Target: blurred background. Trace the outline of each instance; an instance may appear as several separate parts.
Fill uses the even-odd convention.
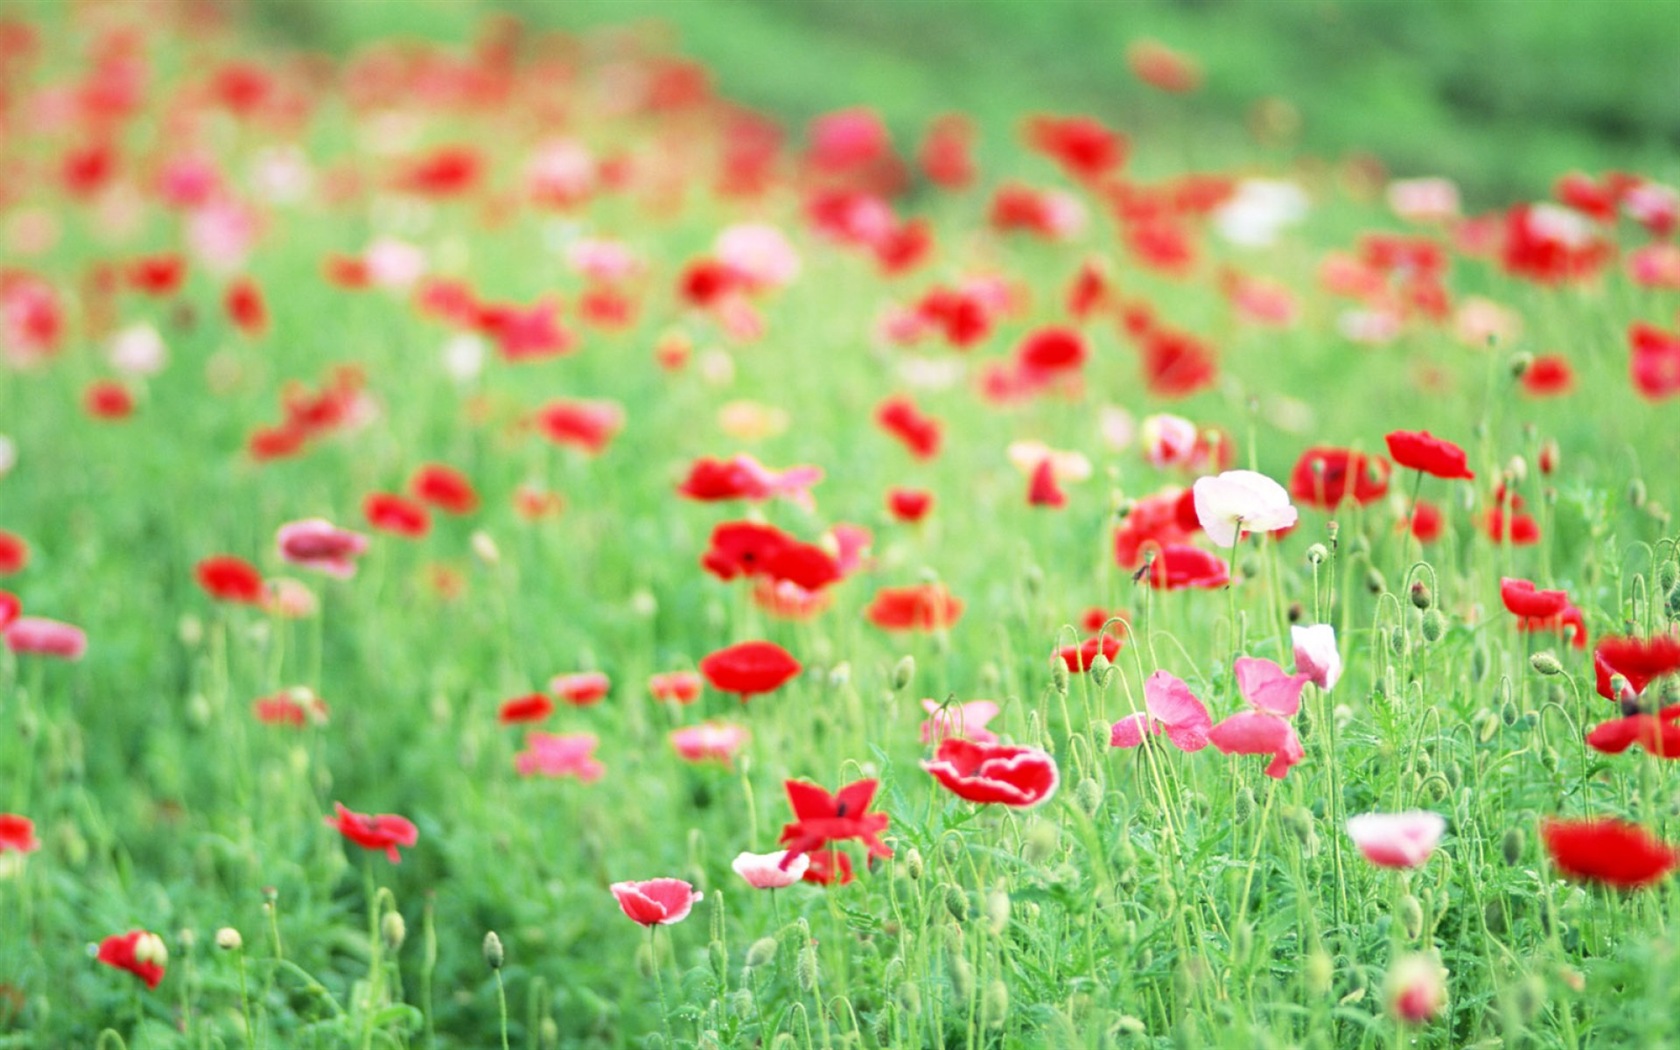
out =
[[[725,95],[792,123],[852,103],[875,106],[908,144],[936,113],[957,110],[974,117],[990,142],[1009,139],[1028,112],[1088,113],[1181,150],[1162,167],[1256,160],[1256,136],[1272,151],[1339,161],[1367,153],[1395,175],[1444,174],[1459,180],[1472,206],[1544,194],[1558,173],[1614,166],[1672,179],[1680,149],[1680,0],[970,0],[241,0],[259,31],[289,45],[343,52],[392,34],[464,42],[487,13],[513,14],[534,27],[580,29],[635,23],[661,22],[682,51],[710,67]],[[1155,40],[1197,62],[1204,80],[1194,93],[1167,96],[1142,86],[1126,65],[1127,48],[1143,37]]]

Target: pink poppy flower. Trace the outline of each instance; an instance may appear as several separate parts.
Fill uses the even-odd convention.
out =
[[[1282,780],[1290,767],[1304,758],[1304,750],[1289,720],[1299,710],[1301,690],[1310,679],[1306,674],[1289,675],[1271,660],[1243,657],[1235,662],[1238,690],[1254,708],[1228,717],[1212,728],[1208,738],[1223,754],[1271,754],[1272,761],[1265,770],[1266,775]]]
[[[789,861],[784,869],[782,865],[787,856],[786,850],[766,854],[740,853],[732,863],[732,869],[754,888],[774,890],[787,887],[801,880],[810,864],[810,854],[802,854]]]
[[[347,579],[354,575],[356,558],[366,550],[368,541],[364,535],[336,527],[324,519],[316,518],[289,523],[280,528],[277,535],[278,554],[288,563],[318,570],[339,578]]]
[[[522,777],[541,776],[552,778],[573,777],[584,783],[594,783],[604,775],[605,767],[592,756],[598,744],[598,738],[591,733],[569,734],[552,734],[532,731],[526,737],[527,749],[514,757],[517,771]]]
[[[1410,1024],[1421,1024],[1434,1018],[1445,1007],[1447,996],[1444,971],[1438,962],[1431,956],[1423,954],[1411,954],[1400,959],[1389,972],[1385,984],[1390,1011],[1401,1021]]]
[[[1341,676],[1342,664],[1336,642],[1334,627],[1328,623],[1309,626],[1291,626],[1291,633],[1297,671],[1326,693],[1332,689]]]
[[[81,660],[87,648],[87,637],[82,630],[72,625],[40,617],[19,617],[4,630],[4,641],[12,653],[50,656],[71,661]]]
[[[933,699],[924,699],[921,704],[930,717],[921,724],[921,743],[927,744],[949,737],[960,737],[984,745],[998,742],[997,736],[985,728],[988,722],[999,713],[998,705],[990,700],[976,700],[946,707]]]
[[[924,761],[921,766],[950,791],[964,800],[981,803],[995,803],[1024,808],[1041,804],[1053,797],[1059,782],[1059,773],[1053,758],[1047,753],[1031,747],[976,743],[948,736],[940,744],[932,761]]]
[[[1438,814],[1427,811],[1408,811],[1396,814],[1369,813],[1350,818],[1346,825],[1348,833],[1365,857],[1375,865],[1392,868],[1415,868],[1427,862],[1445,829],[1445,819]]]
[[[669,738],[674,749],[682,760],[690,762],[717,761],[729,766],[750,737],[748,730],[736,725],[711,722],[696,726],[678,728],[672,731]]]
[[[698,698],[703,687],[703,679],[697,672],[684,670],[653,674],[650,678],[648,685],[650,693],[655,699],[682,704],[689,704]]]
[[[689,882],[672,878],[658,878],[639,882],[629,881],[611,884],[611,890],[625,915],[634,921],[650,928],[656,925],[671,925],[683,920],[703,897]]]
[[[1156,670],[1144,684],[1146,713],[1137,713],[1115,723],[1111,732],[1111,747],[1134,748],[1142,744],[1146,728],[1157,734],[1164,731],[1175,746],[1186,752],[1199,751],[1207,746],[1212,725],[1211,717],[1202,702],[1194,696],[1185,682],[1164,670]]]
[[[549,682],[549,691],[568,703],[578,707],[593,705],[605,697],[610,689],[610,681],[607,675],[598,671],[555,675]]]

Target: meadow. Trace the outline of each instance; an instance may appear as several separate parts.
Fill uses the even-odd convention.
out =
[[[1303,148],[1292,108],[1264,98],[1199,139],[1196,100],[1236,89],[1220,58],[1134,36],[1111,72],[1138,99],[1139,127],[990,84],[985,112],[890,113],[802,81],[815,116],[792,121],[748,107],[652,24],[571,30],[487,11],[446,43],[381,33],[375,5],[346,6],[339,50],[289,47],[256,29],[274,5],[19,5],[0,25],[0,1048],[654,1047],[1677,1047],[1673,917],[1679,922],[1680,799],[1669,779],[1680,741],[1675,399],[1680,393],[1680,199],[1672,157],[1656,139],[1539,176],[1460,128],[1467,183]],[[1607,144],[1558,130],[1545,157]]]

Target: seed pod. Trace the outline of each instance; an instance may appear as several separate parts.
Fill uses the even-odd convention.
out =
[[[991,933],[995,936],[1001,935],[1007,927],[1009,922],[1011,905],[1009,893],[1000,887],[987,896],[985,903],[985,913]]]
[[[1445,615],[1438,609],[1433,609],[1426,610],[1422,618],[1421,627],[1422,635],[1427,642],[1433,643],[1439,641],[1447,629],[1447,621]]]
[[[1240,825],[1251,819],[1256,809],[1257,803],[1254,793],[1250,787],[1244,785],[1237,792],[1233,801],[1233,819],[1235,823]]]
[[[1064,696],[1068,695],[1070,674],[1067,665],[1057,656],[1051,668],[1052,685],[1057,692]]]
[[[1496,936],[1504,936],[1508,931],[1508,925],[1506,908],[1503,898],[1495,897],[1487,901],[1483,909],[1483,920],[1488,931]]]
[[[243,944],[242,937],[239,931],[232,927],[223,927],[216,932],[215,941],[217,948],[224,951],[237,951],[241,949]]]
[[[797,957],[796,974],[800,987],[807,992],[811,992],[817,987],[819,980],[819,960],[814,943],[807,942]]]
[[[486,933],[482,943],[482,954],[487,967],[496,972],[501,969],[505,960],[505,952],[500,938],[493,930]]]
[[[1366,572],[1366,587],[1372,594],[1379,595],[1387,591],[1386,580],[1381,571],[1373,567]]]
[[[973,993],[974,980],[972,968],[965,957],[954,953],[948,957],[948,973],[954,994],[959,1001],[967,1001]]]
[[[1334,975],[1334,961],[1321,947],[1309,953],[1305,968],[1305,976],[1308,989],[1313,995],[1321,997],[1328,995],[1331,989]]]
[[[1058,844],[1059,834],[1055,825],[1042,821],[1032,825],[1027,834],[1024,846],[1024,854],[1029,863],[1040,865],[1049,859]]]
[[[942,891],[945,907],[952,917],[959,922],[967,920],[969,903],[966,893],[958,887],[952,884],[946,884]]]

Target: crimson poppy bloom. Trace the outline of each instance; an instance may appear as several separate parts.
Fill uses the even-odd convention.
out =
[[[156,297],[168,297],[181,289],[186,273],[186,260],[180,256],[173,253],[138,258],[129,263],[125,275],[129,287],[145,295]]]
[[[384,493],[373,493],[366,497],[363,506],[364,516],[371,527],[377,530],[409,538],[425,537],[430,528],[430,517],[424,505],[396,494]]]
[[[1145,38],[1137,40],[1128,45],[1125,56],[1128,68],[1139,81],[1163,92],[1182,94],[1195,91],[1202,82],[1202,70],[1194,59],[1157,41]]]
[[[39,849],[40,844],[35,835],[35,827],[30,819],[16,814],[0,813],[0,855],[10,852],[22,854],[32,853]]]
[[[449,514],[460,515],[470,514],[477,509],[479,501],[477,494],[469,479],[461,472],[445,465],[433,463],[424,465],[416,471],[409,484],[410,494],[417,499]]]
[[[961,615],[965,603],[950,594],[940,585],[931,583],[898,588],[886,587],[877,592],[866,614],[873,625],[888,631],[918,630],[923,631],[945,630],[954,625]]]
[[[1568,592],[1552,590],[1537,590],[1535,584],[1529,580],[1505,577],[1501,579],[1501,599],[1508,611],[1518,616],[1545,619],[1559,615],[1569,604]]]
[[[1211,386],[1217,378],[1218,369],[1212,350],[1199,340],[1189,334],[1165,328],[1153,328],[1142,336],[1140,349],[1146,384],[1151,393],[1161,397],[1174,398],[1184,397]]]
[[[801,880],[822,886],[850,884],[854,880],[854,871],[851,857],[836,848],[829,848],[801,855],[809,859]]]
[[[1346,499],[1363,506],[1380,498],[1387,493],[1390,467],[1386,459],[1341,448],[1318,446],[1306,450],[1298,460],[1291,474],[1290,493],[1294,501],[1332,511]]]
[[[1036,116],[1027,120],[1024,137],[1029,147],[1055,161],[1070,177],[1083,181],[1095,181],[1121,167],[1126,159],[1127,142],[1124,136],[1111,130],[1094,118],[1086,116],[1065,117]]]
[[[658,925],[671,925],[683,920],[703,897],[689,882],[673,878],[659,878],[640,882],[629,881],[612,884],[611,890],[625,915],[634,921],[649,928]]]
[[[942,441],[942,429],[937,420],[922,413],[911,400],[905,397],[892,397],[877,408],[876,417],[877,424],[902,443],[916,459],[931,460],[938,455]]]
[[[84,396],[84,406],[89,415],[95,418],[110,421],[120,420],[132,415],[135,406],[133,396],[121,382],[114,380],[99,380],[88,384]]]
[[[752,696],[774,692],[803,670],[798,660],[780,646],[768,641],[747,641],[713,652],[700,661],[700,671],[713,688],[721,692],[738,694],[744,704]]]
[[[701,676],[693,671],[680,670],[655,674],[650,677],[648,685],[650,693],[655,699],[682,704],[691,703],[699,697],[703,682]]]
[[[556,444],[575,448],[592,455],[602,453],[623,425],[624,415],[622,408],[614,402],[561,400],[550,403],[536,414],[536,423],[544,435]]]
[[[18,573],[29,563],[29,546],[23,538],[0,529],[0,576]]]
[[[217,555],[200,560],[194,572],[199,584],[213,599],[252,605],[261,604],[266,596],[262,575],[253,565],[243,559],[229,555]]]
[[[1620,754],[1636,743],[1649,753],[1664,759],[1680,759],[1680,725],[1675,724],[1680,718],[1680,705],[1672,705],[1664,708],[1656,714],[1640,713],[1601,723],[1588,732],[1585,739],[1588,745],[1601,753]]]
[[[1601,639],[1594,648],[1595,681],[1597,692],[1607,699],[1620,701],[1626,696],[1638,697],[1653,679],[1680,672],[1680,636],[1660,635],[1647,639],[1632,637],[1611,637]],[[1618,677],[1622,688],[1620,693],[1616,687]]]
[[[99,945],[96,958],[100,963],[130,972],[143,981],[149,990],[154,990],[162,982],[168,957],[167,949],[158,935],[142,930],[136,930],[123,934],[106,937]]]
[[[1387,434],[1386,441],[1390,454],[1395,464],[1443,479],[1473,479],[1475,475],[1468,469],[1466,453],[1461,447],[1451,442],[1432,436],[1426,431],[1411,432],[1395,431]]]
[[[224,292],[223,309],[234,326],[248,337],[258,337],[266,331],[268,323],[268,313],[265,300],[259,286],[250,277],[243,277],[233,280]]]
[[[1229,569],[1225,561],[1212,553],[1194,546],[1174,544],[1163,547],[1150,564],[1147,580],[1152,588],[1164,590],[1175,590],[1187,588],[1204,589],[1217,589],[1230,583]]]
[[[908,523],[916,523],[921,521],[931,509],[933,504],[933,494],[926,490],[894,488],[889,490],[887,498],[888,511],[896,521]]]
[[[545,693],[533,693],[505,701],[500,707],[498,717],[501,724],[506,725],[520,724],[544,720],[554,712],[554,703]]]
[[[920,167],[930,182],[944,189],[961,189],[971,184],[976,174],[972,153],[972,143],[976,134],[973,123],[966,117],[958,114],[946,114],[935,118],[924,137],[918,153]]]
[[[707,571],[725,582],[740,576],[753,577],[761,574],[776,555],[797,541],[776,527],[758,521],[725,522],[713,528],[708,549],[702,554],[701,565]]]
[[[1444,530],[1444,522],[1442,513],[1439,507],[1430,501],[1419,499],[1414,504],[1409,519],[1399,523],[1396,531],[1403,531],[1409,526],[1412,535],[1422,544],[1430,544],[1439,539]]]
[[[1052,461],[1047,458],[1040,461],[1032,472],[1029,482],[1027,501],[1030,506],[1041,507],[1060,508],[1066,505],[1067,499],[1056,478]]]
[[[1537,521],[1530,515],[1521,511],[1521,500],[1513,500],[1510,510],[1497,506],[1488,509],[1483,520],[1485,532],[1494,543],[1508,542],[1514,546],[1527,546],[1536,544],[1541,540]]]
[[[1668,332],[1646,323],[1636,322],[1628,329],[1628,338],[1631,349],[1630,376],[1635,387],[1642,396],[1651,400],[1662,399],[1680,392],[1680,332]]]
[[[834,794],[809,781],[787,780],[785,786],[795,817],[794,821],[784,826],[779,842],[788,849],[781,864],[789,865],[795,857],[822,849],[827,844],[858,838],[872,857],[891,858],[894,852],[878,836],[887,829],[889,818],[884,814],[867,812],[879,784],[875,779],[865,779],[847,785]]]
[[[349,810],[341,803],[335,802],[335,816],[324,819],[327,825],[336,829],[349,841],[366,849],[384,851],[391,863],[400,863],[401,858],[398,847],[413,847],[417,843],[418,831],[415,825],[404,817],[388,814],[362,814]]]
[[[407,161],[392,180],[393,188],[420,196],[442,198],[464,195],[476,187],[482,177],[484,162],[478,151],[467,145],[445,145]]]
[[[1000,804],[1020,808],[1038,806],[1053,796],[1059,782],[1059,774],[1053,758],[1044,751],[1030,747],[979,743],[951,735],[942,740],[932,761],[924,761],[921,766],[951,792],[968,801]]]
[[[1070,673],[1083,673],[1090,670],[1098,653],[1112,662],[1122,647],[1121,640],[1113,634],[1103,633],[1094,636],[1079,645],[1070,645],[1061,647],[1057,654]]]
[[[1531,397],[1551,397],[1566,394],[1574,387],[1574,373],[1568,359],[1559,354],[1537,356],[1524,371],[1520,381],[1523,392]]]
[[[307,519],[283,525],[277,532],[277,546],[280,557],[288,563],[319,570],[339,578],[350,578],[355,572],[355,559],[365,552],[368,540],[363,535],[336,527],[324,519]]]
[[[1638,825],[1615,819],[1567,820],[1554,818],[1543,821],[1541,831],[1543,841],[1556,867],[1571,878],[1601,883],[1621,889],[1634,889],[1656,882],[1673,870],[1680,858],[1673,849],[1652,837]]]
[[[0,590],[0,632],[4,632],[8,627],[20,617],[22,610],[22,604],[15,594]]]

